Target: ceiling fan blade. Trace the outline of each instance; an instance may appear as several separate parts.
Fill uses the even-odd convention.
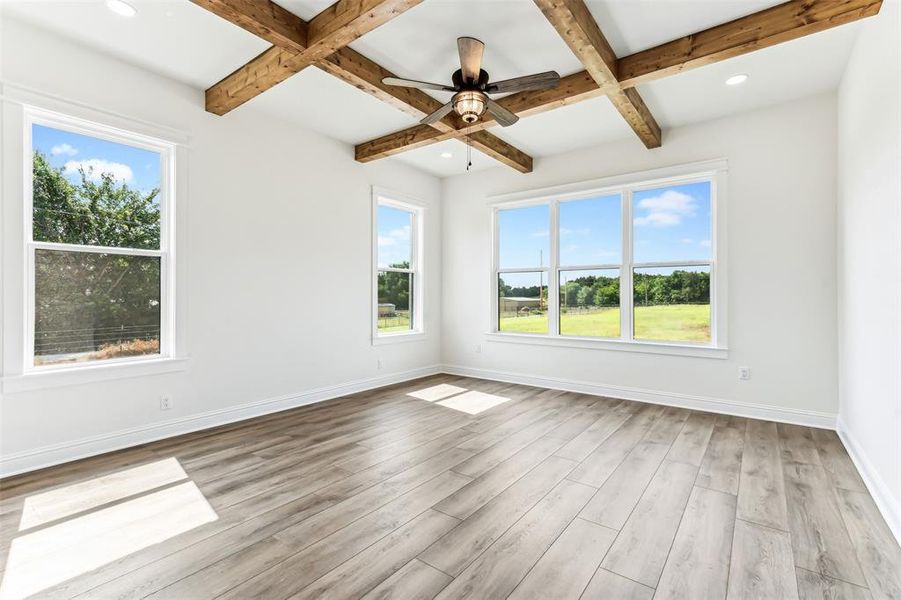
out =
[[[386,77],[382,79],[382,83],[389,85],[403,87],[441,91],[448,91],[452,92],[457,91],[452,87],[445,85],[393,77]]]
[[[489,98],[487,105],[487,111],[494,116],[496,120],[501,126],[506,127],[514,124],[520,119],[517,115],[490,99]]]
[[[483,54],[484,50],[484,43],[477,39],[469,37],[461,37],[457,40],[461,66],[462,74],[464,81],[469,83],[478,82],[480,74]]]
[[[560,78],[559,74],[554,71],[544,72],[491,83],[487,86],[485,91],[489,93],[506,93],[526,91],[550,89],[555,87],[559,84]]]
[[[437,110],[423,118],[420,122],[421,124],[428,125],[439,121],[448,114],[450,113],[453,108],[453,102],[449,102]]]

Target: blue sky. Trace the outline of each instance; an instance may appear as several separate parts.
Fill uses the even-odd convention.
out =
[[[634,262],[665,262],[688,260],[706,260],[710,258],[710,182],[701,182],[642,191],[633,193],[633,246]],[[619,194],[560,203],[560,267],[621,263],[621,203]],[[547,267],[549,254],[549,207],[543,205],[499,211],[499,268]]]
[[[377,210],[378,250],[378,267],[385,267],[403,262],[411,261],[412,243],[411,229],[412,221],[412,213],[399,209],[387,206],[379,206]]]
[[[146,193],[160,185],[160,157],[159,153],[36,124],[32,128],[32,147],[45,155],[52,166],[63,169],[64,174],[71,182],[80,182],[78,168],[83,165],[86,171],[93,166],[92,179],[99,180],[101,173],[110,173],[119,182]]]

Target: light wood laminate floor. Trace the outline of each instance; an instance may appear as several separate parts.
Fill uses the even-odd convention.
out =
[[[901,598],[901,553],[837,436],[829,431],[475,379],[442,375],[384,388],[23,475],[0,482],[2,597],[204,599],[209,598],[403,598],[577,599]]]

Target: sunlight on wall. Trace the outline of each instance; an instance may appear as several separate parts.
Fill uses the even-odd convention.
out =
[[[430,402],[434,402],[438,405],[460,411],[472,415],[478,414],[493,407],[508,401],[509,398],[476,391],[469,391],[463,388],[447,384],[440,384],[409,393],[407,395]]]
[[[137,494],[152,490],[167,484],[186,479],[187,475],[175,457],[117,472],[97,478],[31,496],[25,499],[19,530],[24,530]]]
[[[37,593],[141,550],[218,519],[217,515],[194,482],[188,481],[90,512],[78,514],[107,502],[154,489],[169,482],[178,472],[185,473],[174,458],[144,466],[136,475],[133,469],[35,496],[32,521],[45,523],[75,513],[73,518],[21,535],[12,541],[0,589],[0,600],[17,600]],[[117,489],[103,490],[111,479],[123,485]],[[54,493],[69,490],[74,495],[68,499]],[[142,481],[147,485],[140,490],[137,481]]]

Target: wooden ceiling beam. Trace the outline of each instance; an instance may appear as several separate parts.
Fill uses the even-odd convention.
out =
[[[652,81],[680,72],[728,59],[849,23],[878,14],[883,0],[794,0],[732,21],[622,58],[617,61],[617,80],[622,88],[631,88],[641,83]],[[556,89],[513,94],[497,102],[522,117],[542,113],[563,106],[606,95],[606,90],[600,87],[587,70],[563,77]],[[417,148],[495,126],[494,118],[486,114],[476,124],[448,133],[439,133],[428,140],[414,127],[362,143],[355,148],[358,160],[366,161],[398,154],[407,150],[405,143],[411,143],[410,148]]]
[[[191,0],[196,4],[264,39],[275,45],[222,81],[240,79],[243,85],[252,85],[268,73],[289,76],[293,73],[290,61],[317,39],[330,39],[330,33],[348,22],[349,13],[345,2],[343,11],[336,10],[341,2],[332,6],[308,23],[271,1],[247,0]],[[356,51],[345,46],[311,63],[346,82],[416,118],[420,118],[438,109],[442,103],[421,90],[382,84],[382,79],[395,75]],[[523,173],[532,172],[533,158],[488,132],[474,132],[470,139],[472,146],[491,157]],[[453,112],[439,122],[425,128],[437,134],[452,132],[467,125]],[[220,90],[207,92],[207,109],[219,115],[229,111],[228,97],[223,98]]]
[[[533,0],[580,61],[599,88],[603,90],[613,105],[639,137],[647,148],[658,148],[662,142],[660,128],[650,111],[636,90],[623,88],[617,78],[617,57],[583,0]]]
[[[289,29],[299,30],[302,20],[281,9],[271,8],[272,2],[253,2],[249,0],[194,0],[201,6],[213,5],[212,10],[249,31],[267,34],[263,37],[278,45],[264,52],[217,83],[206,91],[207,111],[223,115],[317,61],[324,58],[370,31],[419,4],[422,0],[340,0],[316,16],[306,25],[306,44],[299,48],[300,37],[284,40],[283,29],[271,26],[285,19],[294,24]],[[241,11],[247,4],[259,6],[255,9]]]

